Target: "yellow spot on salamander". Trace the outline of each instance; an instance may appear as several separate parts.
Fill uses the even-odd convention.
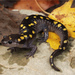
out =
[[[58,24],[58,27],[61,27],[61,24]]]
[[[9,35],[9,39],[11,40],[12,39]]]
[[[36,23],[38,22],[34,21],[35,24],[38,24]]]
[[[44,19],[42,18],[44,17],[40,16],[41,19]]]
[[[24,35],[25,38],[27,38],[27,35]]]
[[[53,64],[50,65],[53,66]]]
[[[49,20],[49,18],[45,18],[48,20]]]
[[[23,24],[21,24],[20,27],[23,27]]]
[[[23,36],[19,37],[22,39],[20,40],[24,40],[24,37]]]
[[[63,50],[65,50],[65,47],[63,47]]]
[[[34,23],[31,23],[31,25],[34,25]]]
[[[67,40],[64,40],[64,43],[67,43]]]
[[[28,31],[26,30],[22,31],[25,33]]]
[[[20,34],[23,35],[25,34]]]
[[[54,24],[57,24],[59,22],[55,21],[54,20]]]
[[[68,29],[64,28],[63,27],[63,31],[66,31]]]
[[[30,18],[28,17],[24,18],[26,19]]]
[[[18,42],[22,41],[20,40],[22,39],[18,39]]]
[[[33,17],[36,18],[36,16]]]
[[[23,30],[24,29],[27,27],[23,26]]]
[[[50,58],[53,58],[53,56],[50,56]]]
[[[30,38],[32,38],[32,36],[33,35],[29,34]]]
[[[30,27],[31,25],[32,24],[27,25]]]
[[[61,47],[58,49],[63,49]]]
[[[27,26],[33,26],[34,24],[35,23],[31,23]]]
[[[35,34],[35,31],[32,31],[33,34]]]

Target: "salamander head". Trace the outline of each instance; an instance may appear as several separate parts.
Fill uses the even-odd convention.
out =
[[[3,38],[1,42],[1,43],[3,46],[12,47],[18,47],[24,44],[19,45],[21,44],[18,42],[18,38],[21,36],[18,34],[10,34],[12,35],[4,36]],[[23,43],[23,42],[22,41],[22,43]]]

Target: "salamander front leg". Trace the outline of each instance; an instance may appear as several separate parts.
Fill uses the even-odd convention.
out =
[[[16,52],[17,48],[15,47],[11,47],[6,50],[11,50],[11,53]]]
[[[38,48],[34,45],[32,45],[28,48],[31,48],[31,51],[25,55],[27,58],[27,59],[32,56],[33,58],[35,53],[37,49]]]
[[[33,43],[36,38],[36,34],[32,39],[32,40],[27,41],[27,48],[30,48],[32,50],[24,56],[28,57],[26,58],[28,58],[34,55],[37,49],[38,48],[34,45],[33,44]]]

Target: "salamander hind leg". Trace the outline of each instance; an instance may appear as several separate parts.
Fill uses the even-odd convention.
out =
[[[38,38],[39,44],[43,43],[41,42],[46,42],[46,41],[48,38],[48,32],[47,28],[45,29],[44,29],[42,33],[43,33],[43,37]]]

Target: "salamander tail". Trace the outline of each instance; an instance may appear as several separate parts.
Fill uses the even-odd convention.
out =
[[[56,50],[51,54],[50,59],[49,61],[52,68],[57,71],[62,71],[56,67],[54,63],[54,57],[55,57],[62,53],[64,51],[60,49],[59,49],[57,50]]]

